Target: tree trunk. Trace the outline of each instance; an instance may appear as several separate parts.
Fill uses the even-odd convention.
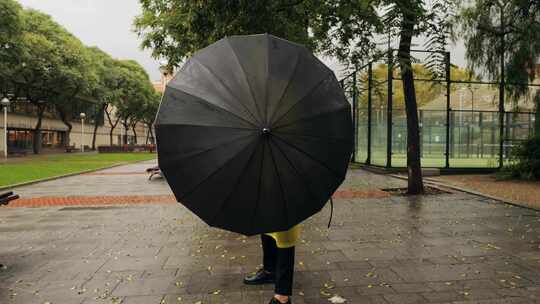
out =
[[[132,125],[132,129],[134,136],[134,144],[137,144],[138,143],[137,138],[136,127],[136,123]]]
[[[41,128],[43,116],[45,110],[45,106],[43,105],[38,105],[40,104],[37,105],[38,113],[37,118],[38,120],[36,125],[33,131],[33,153],[35,154],[39,154],[41,150],[42,141],[41,134]]]
[[[72,125],[67,118],[65,111],[59,107],[58,106],[57,110],[59,114],[61,121],[66,125],[68,129],[66,133],[66,138],[64,144],[64,145],[66,148],[70,146],[70,134],[72,130]]]
[[[152,128],[152,125],[149,126],[149,131],[150,135],[151,143],[154,144],[156,143]]]
[[[400,64],[401,76],[403,84],[407,122],[407,156],[408,178],[408,194],[420,194],[424,193],[424,187],[421,169],[420,154],[420,143],[418,113],[414,83],[414,78],[411,61],[411,45],[416,18],[413,12],[404,11],[401,25],[398,58]]]
[[[535,116],[534,133],[534,137],[539,138],[540,138],[540,92],[535,96],[536,102],[535,111]]]
[[[99,120],[98,118],[103,116],[104,114],[104,112],[107,107],[107,103],[103,103],[101,108],[99,112],[98,111],[98,116],[95,117],[93,134],[92,143],[92,150],[95,150],[96,148],[96,142],[97,132],[99,125]]]
[[[106,108],[105,109],[105,113],[107,117],[110,127],[109,137],[110,139],[110,146],[113,146],[113,134],[114,130],[118,124],[119,120],[119,118],[117,118],[116,122],[113,123],[112,119],[109,112],[108,112]]]
[[[127,133],[129,129],[129,127],[127,123],[127,119],[125,120],[123,120],[122,124],[124,128],[123,143],[125,145],[129,144],[128,143],[128,135]]]

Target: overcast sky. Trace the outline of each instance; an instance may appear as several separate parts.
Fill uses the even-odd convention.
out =
[[[140,41],[136,34],[132,32],[132,25],[134,17],[139,14],[141,10],[138,0],[18,0],[23,6],[37,9],[52,16],[54,20],[63,26],[88,46],[97,46],[117,59],[133,59],[139,62],[148,72],[152,80],[156,80],[160,78],[158,61],[152,58],[149,50],[142,51],[139,46]]]
[[[140,40],[132,30],[132,25],[134,17],[139,14],[141,10],[138,0],[17,0],[24,6],[37,9],[50,15],[59,23],[89,46],[97,46],[117,59],[132,59],[138,61],[148,72],[152,80],[159,80],[160,76],[159,69],[159,62],[152,58],[149,50],[140,50]],[[463,57],[464,51],[463,46],[452,47],[452,62],[461,66],[465,63]],[[323,59],[340,77],[342,75],[340,66],[335,60]]]

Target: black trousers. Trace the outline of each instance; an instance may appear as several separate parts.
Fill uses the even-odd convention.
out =
[[[263,266],[264,270],[275,274],[276,281],[275,286],[275,293],[281,295],[292,295],[294,265],[295,247],[285,248],[281,248],[277,247],[276,241],[268,235],[262,234],[261,239],[263,250]]]

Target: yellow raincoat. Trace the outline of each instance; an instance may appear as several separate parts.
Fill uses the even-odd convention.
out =
[[[273,238],[276,242],[278,248],[287,248],[295,246],[300,236],[301,229],[299,224],[286,231],[278,232],[267,233],[265,234]]]

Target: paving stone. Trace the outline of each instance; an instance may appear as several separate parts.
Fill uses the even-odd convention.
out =
[[[162,302],[162,298],[163,300],[164,296],[159,295],[157,296],[133,296],[125,297],[121,303],[124,304],[165,304],[163,303]],[[172,303],[176,303],[174,302],[169,302]]]
[[[429,292],[433,290],[426,285],[428,284],[422,283],[393,283],[391,287],[398,293],[412,293]]]
[[[112,292],[112,295],[117,296],[124,296],[157,295],[161,295],[165,294],[170,284],[169,281],[158,278],[141,279],[120,282]]]
[[[388,301],[389,303],[394,304],[415,304],[428,303],[428,300],[423,297],[419,294],[411,293],[406,293],[404,294],[390,294],[384,295],[384,299]]]
[[[7,267],[0,269],[0,303],[94,303],[197,303],[267,303],[273,295],[273,285],[245,286],[242,282],[244,275],[261,267],[261,248],[259,237],[244,237],[209,227],[180,204],[146,204],[126,205],[130,196],[152,196],[171,197],[170,189],[162,179],[149,182],[141,172],[154,161],[106,170],[99,174],[84,175],[23,187],[18,190],[26,199],[77,196],[89,201],[111,196],[124,205],[32,208],[0,208],[0,262]],[[377,189],[405,186],[403,181],[358,170],[350,170],[336,200],[333,224],[329,231],[326,227],[329,213],[328,206],[303,224],[302,240],[297,247],[293,302],[297,304],[329,303],[328,296],[338,294],[354,304],[432,303],[471,304],[536,303],[540,301],[540,213],[521,208],[511,208],[499,203],[464,194],[454,194],[419,197],[378,197],[367,195]]]

